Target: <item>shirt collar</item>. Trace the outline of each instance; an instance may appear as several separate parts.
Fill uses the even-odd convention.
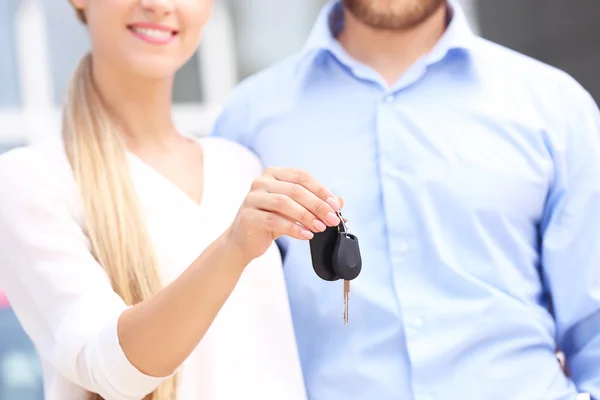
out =
[[[305,45],[301,53],[300,58],[301,64],[305,62],[312,62],[317,55],[323,51],[329,51],[336,55],[343,60],[344,56],[340,57],[341,46],[334,36],[343,28],[343,6],[341,0],[331,0],[321,11]],[[471,50],[475,36],[462,9],[456,0],[448,0],[450,12],[450,21],[446,31],[436,45],[425,57],[427,64],[432,64],[442,59],[452,50],[462,50],[467,52]]]

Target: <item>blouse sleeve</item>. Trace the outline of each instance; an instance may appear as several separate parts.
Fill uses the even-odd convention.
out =
[[[143,374],[129,362],[120,345],[117,334],[117,321],[127,306],[113,290],[105,272],[90,253],[89,244],[76,215],[75,199],[65,183],[52,172],[54,165],[47,165],[29,149],[18,149],[0,157],[0,283],[23,327],[34,343],[41,357],[55,368],[64,378],[85,389],[115,400],[141,399],[169,377],[154,377]]]

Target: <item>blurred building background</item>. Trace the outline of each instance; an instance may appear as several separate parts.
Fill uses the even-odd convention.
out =
[[[59,135],[61,106],[70,74],[89,46],[85,30],[76,20],[67,0],[0,0],[0,152],[51,135]],[[301,48],[321,7],[326,0],[216,0],[215,13],[196,56],[178,73],[174,93],[175,102],[174,111],[176,121],[182,130],[198,135],[206,134],[234,85],[242,79],[292,54]],[[600,25],[597,21],[600,15],[600,0],[459,0],[476,32],[485,37],[567,71],[600,101]],[[22,331],[0,292],[0,400],[42,400],[39,372],[34,350]]]
[[[236,82],[299,50],[302,46],[320,9],[327,0],[216,0],[215,15],[196,56],[179,72],[174,90],[176,119],[183,130],[201,134],[206,133],[231,89]],[[85,29],[75,18],[67,0],[0,0],[0,147],[7,147],[22,141],[59,133],[59,112],[70,74],[89,45]],[[595,77],[600,69],[600,54],[597,43],[600,37],[600,24],[595,23],[600,12],[600,0],[459,0],[466,12],[474,29],[483,36],[566,70],[592,92],[596,99],[600,98],[600,80]]]

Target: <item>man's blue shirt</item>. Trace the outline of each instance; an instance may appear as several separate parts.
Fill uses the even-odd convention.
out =
[[[352,59],[334,38],[343,21],[341,5],[336,0],[324,8],[303,52],[241,83],[216,125],[214,134],[237,141],[257,153],[265,165],[305,168],[343,200],[351,232],[359,237],[363,258],[363,271],[351,286],[349,325],[342,324],[342,282],[322,282],[312,270],[308,243],[282,238],[285,274],[304,374],[310,400],[542,400],[573,399],[576,391],[587,391],[600,400],[600,117],[594,100],[568,74],[473,35],[461,10],[456,5],[446,33],[432,51],[420,59],[391,87],[372,69]],[[568,355],[573,380],[566,378],[555,356],[557,345]]]

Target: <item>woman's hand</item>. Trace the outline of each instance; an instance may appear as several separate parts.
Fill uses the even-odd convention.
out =
[[[286,168],[268,168],[263,175],[253,182],[251,189],[238,213],[236,218],[227,233],[228,239],[235,249],[248,262],[264,254],[274,240],[281,236],[285,235],[302,240],[311,240],[315,232],[323,232],[327,226],[336,226],[341,222],[335,212],[340,209],[341,201],[308,173],[302,170]]]

